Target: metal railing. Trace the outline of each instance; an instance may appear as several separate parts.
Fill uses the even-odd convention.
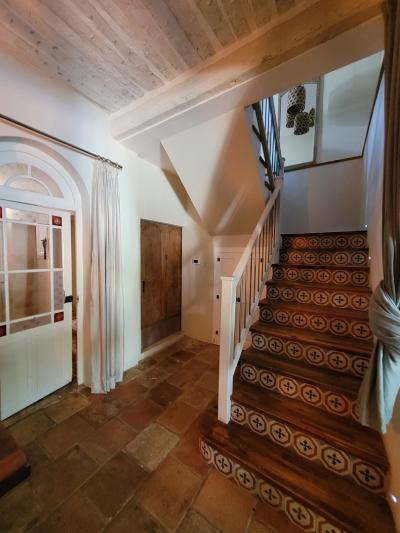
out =
[[[257,127],[252,127],[260,142],[262,154],[260,159],[265,167],[267,179],[266,185],[270,189],[271,194],[234,272],[231,277],[222,277],[219,370],[218,413],[218,419],[226,424],[230,421],[231,399],[234,375],[246,339],[258,308],[258,304],[271,269],[278,256],[280,244],[280,200],[283,181],[283,167],[272,97],[253,105],[257,121]]]
[[[269,97],[252,105],[256,118],[257,126],[253,125],[253,130],[260,142],[260,153],[259,160],[265,168],[267,178],[266,185],[272,193],[274,185],[274,179],[279,176],[283,176],[283,162],[281,154],[279,138],[279,133],[277,124],[273,97]]]

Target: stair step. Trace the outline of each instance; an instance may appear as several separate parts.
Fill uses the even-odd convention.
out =
[[[239,376],[245,382],[291,398],[295,398],[312,406],[339,416],[348,416],[358,420],[356,408],[357,395],[360,383],[358,378],[344,375],[339,381],[335,373],[325,368],[311,367],[307,363],[297,360],[286,360],[270,354],[259,352],[253,349],[249,349],[242,353],[239,363]]]
[[[252,339],[252,346],[257,350],[292,359],[301,360],[315,366],[322,366],[341,373],[348,373],[360,377],[364,376],[368,366],[373,347],[373,342],[353,339],[346,337],[340,338],[329,335],[296,328],[281,326],[275,324],[269,325],[259,321],[251,325]]]
[[[326,265],[345,266],[368,266],[369,256],[368,251],[364,249],[347,250],[337,249],[322,250],[306,249],[291,250],[281,249],[280,256],[280,262],[289,265],[293,264],[306,266],[312,264],[322,266]]]
[[[308,283],[308,284],[284,280],[284,281],[271,280],[267,282],[267,300],[273,302],[290,302],[302,304],[312,304],[323,307],[333,307],[339,309],[350,309],[364,311],[368,309],[369,301],[371,290],[367,287],[358,288],[345,286],[339,288],[335,285],[314,284]]]
[[[341,267],[329,265],[322,266],[318,265],[295,265],[275,264],[273,267],[273,280],[279,280],[298,281],[304,283],[316,283],[345,286],[368,287],[368,267],[343,266]]]
[[[7,428],[0,422],[0,496],[1,496],[13,488],[30,474],[30,468],[25,454],[19,447]]]
[[[282,235],[282,248],[305,249],[330,249],[334,248],[339,249],[360,249],[368,247],[367,238],[367,232],[363,231],[356,231],[354,232],[320,233],[304,234],[288,234]]]
[[[259,499],[275,508],[303,530],[311,532],[342,533],[369,533],[373,531],[395,533],[393,521],[387,502],[350,482],[347,478],[338,476],[322,468],[319,463],[304,459],[289,449],[250,432],[247,428],[231,423],[227,425],[219,423],[216,418],[216,412],[211,410],[202,416],[201,423],[200,449],[204,459],[220,472],[233,480],[236,484],[252,493],[256,493]]]
[[[337,309],[326,307],[294,303],[282,303],[278,302],[274,303],[263,300],[260,303],[260,320],[269,324],[277,324],[302,329],[307,329],[314,332],[328,333],[333,336],[344,337],[348,337],[365,340],[372,340],[372,333],[369,326],[368,313],[359,311]]]

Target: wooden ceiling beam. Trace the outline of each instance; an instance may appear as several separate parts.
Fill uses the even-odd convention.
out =
[[[115,114],[112,118],[112,132],[115,138],[122,140],[149,129],[154,125],[227,91],[238,84],[245,82],[351,29],[368,20],[381,14],[383,0],[337,0],[330,2],[323,0],[316,0],[312,2],[301,2],[284,16],[266,26],[265,30],[253,39],[240,46],[235,47],[231,53],[213,58],[200,69],[180,79],[152,95],[146,96],[135,104]]]

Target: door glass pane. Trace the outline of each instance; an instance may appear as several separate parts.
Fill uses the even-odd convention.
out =
[[[61,268],[63,267],[62,260],[62,232],[61,228],[53,228],[52,233],[53,231],[53,268]]]
[[[8,178],[18,175],[28,175],[28,165],[21,163],[10,163],[8,164],[0,165],[0,185],[2,185],[6,182]]]
[[[50,272],[30,272],[26,273],[9,273],[9,288],[10,316],[11,320],[49,312],[51,311]]]
[[[63,278],[63,272],[61,271],[55,271],[54,274],[54,311],[61,310],[64,308],[64,301]]]
[[[49,231],[48,227],[22,224],[7,223],[8,270],[36,269],[44,269],[49,268]]]
[[[42,326],[51,323],[51,314],[40,317],[36,317],[25,320],[19,322],[11,323],[10,326],[10,333],[15,333],[36,327]]]
[[[39,182],[30,178],[17,178],[8,183],[9,187],[22,190],[36,193],[44,195],[49,196],[48,190]]]
[[[4,323],[6,319],[5,314],[5,287],[4,274],[0,274],[0,323]]]
[[[9,208],[6,208],[6,218],[16,221],[21,221],[33,223],[44,224],[49,224],[49,215],[44,213],[39,213]]]

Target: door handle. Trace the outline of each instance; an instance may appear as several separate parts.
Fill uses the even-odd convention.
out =
[[[73,295],[67,295],[69,296],[65,296],[64,301],[64,303],[72,303],[73,301]]]
[[[146,291],[145,290],[145,280],[142,280],[142,292]]]

